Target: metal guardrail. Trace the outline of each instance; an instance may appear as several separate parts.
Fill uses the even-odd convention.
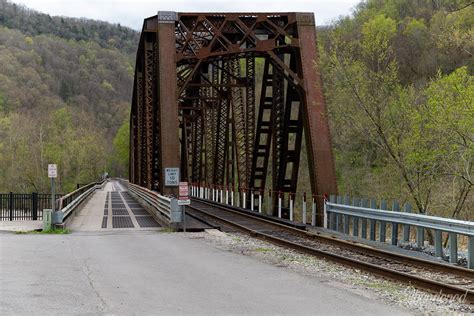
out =
[[[400,212],[396,212],[378,209],[374,209],[326,202],[326,211],[329,213],[333,213],[347,215],[355,217],[364,218],[380,221],[389,222],[395,222],[399,224],[403,224],[437,230],[470,236],[474,236],[474,222],[464,221],[453,219],[425,215]]]
[[[413,214],[408,212],[390,211],[383,209],[370,208],[366,205],[362,206],[356,206],[339,203],[335,203],[335,197],[331,195],[331,201],[325,203],[325,226],[329,229],[349,234],[349,228],[352,221],[352,235],[359,237],[359,226],[361,226],[362,237],[367,239],[367,232],[370,232],[370,239],[375,241],[376,233],[376,223],[378,223],[379,242],[385,242],[386,236],[386,224],[391,225],[391,242],[394,246],[398,244],[398,229],[400,225],[403,227],[402,241],[408,242],[410,238],[410,227],[416,227],[416,241],[418,246],[423,246],[424,242],[424,230],[429,229],[434,231],[435,241],[435,257],[443,257],[442,242],[442,233],[449,233],[449,255],[451,263],[457,263],[458,257],[458,235],[467,236],[468,244],[468,252],[467,257],[468,263],[467,267],[474,270],[474,222],[417,214]]]
[[[62,214],[61,218],[55,218],[55,224],[60,224],[64,222],[74,211],[87,197],[97,189],[102,189],[108,181],[105,179],[99,182],[93,182],[82,187],[62,197],[58,201],[58,208],[59,214]]]
[[[122,184],[127,187],[130,193],[134,195],[142,202],[146,204],[152,210],[154,214],[161,222],[165,222],[166,224],[170,224],[172,220],[172,214],[173,203],[175,203],[174,199],[159,194],[146,188],[133,184],[121,179]]]

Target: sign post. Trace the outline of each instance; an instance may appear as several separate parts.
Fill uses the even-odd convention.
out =
[[[190,205],[191,203],[189,196],[188,182],[179,182],[179,190],[178,205],[181,205],[183,217],[182,221],[183,223],[183,232],[186,232],[186,211],[185,209],[186,205]]]
[[[55,178],[57,178],[57,165],[55,164],[48,164],[48,176],[51,180],[51,206],[52,214],[54,214],[55,210]]]

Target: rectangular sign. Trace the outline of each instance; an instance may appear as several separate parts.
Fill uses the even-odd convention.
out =
[[[179,168],[165,168],[165,186],[179,186],[180,172]]]
[[[179,192],[178,205],[190,205],[191,203],[190,198],[189,200],[189,195],[188,182],[180,182],[179,185]]]
[[[180,182],[179,185],[179,199],[188,199],[188,194],[189,196],[188,189],[188,182]]]
[[[57,178],[57,165],[55,164],[48,164],[48,177],[51,178]]]
[[[189,205],[191,204],[191,200],[187,199],[188,200],[180,200],[182,199],[178,200],[178,205]]]

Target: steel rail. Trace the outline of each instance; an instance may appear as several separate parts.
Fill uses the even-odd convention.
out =
[[[441,293],[462,296],[466,296],[466,301],[472,304],[474,303],[474,291],[448,284],[424,278],[399,271],[394,270],[367,262],[360,261],[355,259],[300,244],[256,230],[191,205],[187,207],[195,211],[235,229],[263,240],[308,254],[328,259],[350,267],[360,268],[359,269],[421,288],[436,293]],[[474,273],[470,270],[437,263],[392,253],[345,241],[325,236],[313,234],[264,219],[260,218],[212,203],[197,201],[200,203],[224,210],[240,216],[267,223],[298,235],[339,246],[347,249],[356,250],[369,255],[376,255],[391,260],[395,260],[417,266],[421,266],[426,269],[431,269],[437,272],[445,272],[453,274],[457,276],[473,278]]]

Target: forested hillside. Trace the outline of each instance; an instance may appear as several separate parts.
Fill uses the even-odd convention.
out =
[[[324,87],[329,113],[340,192],[344,194],[411,202],[416,212],[442,215],[465,219],[474,219],[474,44],[474,6],[471,0],[368,0],[360,3],[350,15],[318,29],[318,40]],[[133,81],[134,56],[139,34],[131,29],[98,21],[49,16],[0,0],[0,191],[46,191],[49,187],[44,173],[46,163],[55,161],[60,167],[60,191],[67,192],[78,183],[90,181],[105,170],[125,174],[128,161],[128,112]]]
[[[5,1],[0,1],[0,191],[26,192],[31,191],[47,191],[48,180],[45,176],[45,165],[51,161],[59,164],[59,190],[66,192],[74,188],[76,183],[84,183],[97,178],[103,171],[112,169],[119,173],[125,172],[126,166],[115,159],[117,155],[113,146],[113,140],[120,126],[127,120],[133,79],[134,56],[139,34],[128,28],[92,20],[51,17]]]
[[[474,220],[474,81],[473,77],[474,29],[474,6],[471,0],[400,0],[394,1],[370,0],[360,4],[351,17],[342,18],[326,28],[319,30],[319,41],[325,92],[329,110],[340,192],[350,195],[393,199],[412,202],[416,212],[444,215]]]

